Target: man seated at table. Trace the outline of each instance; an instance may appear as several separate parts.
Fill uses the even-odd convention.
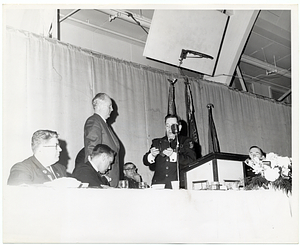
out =
[[[137,173],[137,169],[135,165],[131,162],[128,162],[124,164],[124,171],[123,169],[124,175],[124,180],[128,180],[128,184],[129,188],[139,188],[139,184],[142,180],[141,176]]]
[[[57,132],[49,130],[38,130],[33,134],[31,142],[31,147],[34,155],[30,157],[21,162],[17,163],[11,168],[10,173],[7,184],[9,185],[36,184],[41,184],[60,178],[67,176],[66,169],[62,164],[56,163],[59,159],[59,157],[61,150],[58,139],[58,135]]]
[[[104,175],[109,171],[114,160],[115,152],[108,146],[103,144],[99,144],[94,147],[92,154],[88,155],[88,162],[80,164],[76,166],[72,174],[72,176],[83,183],[88,183],[90,187],[108,187],[111,180],[108,176]]]

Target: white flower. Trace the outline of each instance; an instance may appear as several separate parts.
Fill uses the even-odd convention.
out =
[[[278,156],[278,155],[272,152],[271,152],[266,155],[265,159],[259,159],[255,157],[251,160],[250,158],[247,162],[248,165],[252,167],[252,171],[259,175],[259,173],[263,176],[268,180],[272,182],[274,181],[282,175],[284,177],[288,177],[290,172],[290,168],[292,163],[291,158],[287,157]]]
[[[274,167],[276,168],[266,168],[264,172],[264,175],[267,180],[271,181],[275,181],[279,176],[280,175],[279,172],[280,171],[278,167]]]
[[[281,174],[286,177],[289,175],[290,169],[288,168],[282,168],[282,170]]]
[[[286,157],[282,157],[280,156],[277,158],[278,166],[280,166],[284,168],[288,168],[288,167],[290,164],[290,158]]]
[[[267,154],[266,155],[266,159],[269,160],[276,160],[278,156],[278,155],[272,152],[271,152]]]

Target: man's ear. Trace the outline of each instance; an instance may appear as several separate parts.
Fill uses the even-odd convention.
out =
[[[179,133],[181,131],[182,127],[181,123],[179,126]]]

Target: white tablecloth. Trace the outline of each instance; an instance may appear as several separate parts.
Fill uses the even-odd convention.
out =
[[[5,187],[3,194],[3,242],[8,243],[160,243],[282,243],[298,243],[298,209],[291,199],[280,191],[263,190],[259,191],[203,191],[136,189],[90,189],[64,188],[56,189],[44,187]]]

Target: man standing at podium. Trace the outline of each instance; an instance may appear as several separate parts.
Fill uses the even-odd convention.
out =
[[[180,131],[182,127],[179,117],[175,115],[167,115],[165,118],[165,123],[166,135],[161,138],[157,138],[152,140],[152,144],[149,151],[144,155],[143,160],[144,164],[150,167],[151,170],[154,170],[154,175],[152,180],[152,184],[165,184],[165,188],[172,189],[171,181],[178,180],[177,170],[181,171],[180,170],[180,166],[188,165],[190,163],[196,160],[196,154],[194,148],[193,140],[185,136],[179,135]]]

